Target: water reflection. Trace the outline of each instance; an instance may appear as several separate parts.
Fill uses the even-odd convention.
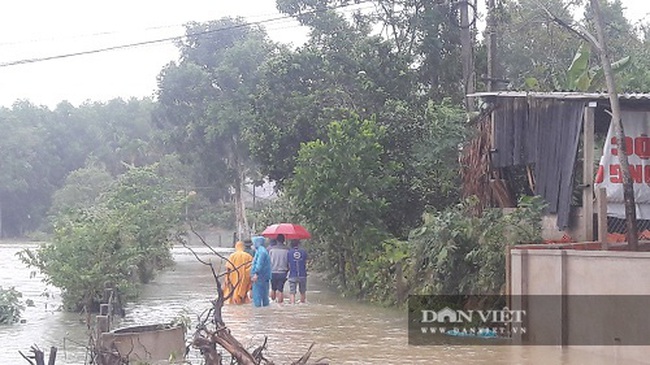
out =
[[[314,278],[310,278],[307,304],[285,305],[272,304],[265,308],[254,308],[250,305],[225,307],[222,315],[234,334],[245,346],[256,347],[268,336],[268,358],[274,359],[278,364],[289,363],[303,355],[312,342],[316,343],[313,359],[328,357],[332,364],[511,364],[575,364],[608,365],[616,362],[579,351],[548,347],[434,347],[413,347],[407,345],[406,317],[402,312],[392,309],[379,308],[340,298]],[[32,299],[36,305],[25,310],[26,323],[0,327],[0,364],[28,364],[18,353],[19,349],[26,352],[33,343],[44,349],[54,346],[60,347],[56,364],[84,364],[88,330],[79,315],[55,311],[60,304],[59,291],[44,284],[40,275],[30,279],[30,270],[23,265],[14,254],[23,248],[35,248],[36,244],[16,243],[0,243],[0,285],[4,287],[13,286],[24,294],[24,300]],[[210,268],[198,263],[192,254],[182,247],[176,247],[173,252],[176,263],[175,267],[163,273],[151,284],[144,287],[139,302],[128,304],[126,317],[118,322],[116,326],[140,325],[167,322],[180,315],[188,316],[195,325],[197,316],[210,307],[209,301],[216,295]],[[219,262],[206,248],[197,248],[199,256]],[[197,351],[192,350],[192,358],[199,364]]]

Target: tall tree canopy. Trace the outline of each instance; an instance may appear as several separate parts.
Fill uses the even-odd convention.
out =
[[[150,99],[132,99],[127,101],[116,99],[106,103],[88,102],[76,108],[67,102],[62,102],[53,110],[24,101],[18,101],[10,108],[0,109],[0,163],[0,236],[17,236],[41,228],[52,201],[52,196],[56,190],[62,187],[68,174],[90,163],[105,168],[114,176],[126,172],[126,165],[142,166],[158,160],[163,153],[157,145],[151,122],[150,114],[153,103]]]
[[[186,161],[194,165],[200,179],[213,188],[212,199],[225,199],[231,188],[234,192],[237,212],[238,231],[240,235],[248,233],[242,197],[242,188],[250,167],[249,148],[243,137],[244,125],[251,124],[254,119],[253,98],[254,90],[259,81],[260,70],[265,61],[274,51],[275,47],[260,28],[249,26],[241,19],[224,18],[220,20],[203,23],[190,23],[187,27],[185,40],[178,44],[181,54],[180,63],[172,62],[163,69],[159,77],[159,108],[156,113],[161,126],[169,129],[168,140]]]

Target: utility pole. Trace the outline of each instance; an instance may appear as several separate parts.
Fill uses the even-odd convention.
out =
[[[474,111],[474,98],[466,96],[475,92],[474,77],[473,46],[473,41],[471,31],[471,27],[474,22],[470,22],[469,15],[469,0],[460,0],[460,13],[461,19],[460,23],[461,33],[461,39],[463,67],[463,79],[465,94],[465,100],[467,113]],[[475,16],[474,12],[471,16]]]
[[[486,23],[487,43],[486,41],[487,49],[487,91],[496,91],[496,73],[497,55],[496,57],[497,49],[496,27],[495,10],[495,0],[487,0],[487,16]]]

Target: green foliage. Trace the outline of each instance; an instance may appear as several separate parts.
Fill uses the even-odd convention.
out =
[[[333,33],[326,37],[314,38],[306,45],[295,51],[281,50],[264,65],[262,77],[256,91],[255,111],[257,116],[247,128],[247,138],[251,147],[251,151],[264,174],[281,185],[286,180],[291,178],[301,144],[318,139],[325,139],[328,125],[333,121],[357,117],[367,119],[376,114],[379,124],[389,119],[380,115],[388,116],[395,108],[394,99],[403,109],[408,108],[415,86],[407,63],[391,54],[391,45],[378,37],[369,37],[366,32],[352,28],[341,20],[335,23],[347,31]],[[414,125],[414,112],[408,109],[408,113],[401,113],[398,119],[392,118],[392,122],[400,121],[403,131]],[[401,142],[413,133],[403,136],[395,134]]]
[[[396,65],[407,65],[400,76],[391,80],[386,89],[398,88],[405,82],[415,82],[417,90],[425,94],[427,99],[438,101],[450,96],[455,102],[462,102],[462,67],[460,61],[460,28],[458,24],[458,6],[452,1],[375,0],[377,11],[369,12],[358,12],[349,17],[335,11],[323,11],[342,4],[353,4],[353,0],[279,0],[276,5],[281,12],[294,16],[303,24],[311,28],[311,41],[327,43],[325,47],[339,52],[341,58],[348,57],[346,53],[354,53],[358,50],[365,50],[361,45],[352,43],[358,34],[369,36],[381,35],[383,39],[382,46],[389,46],[389,52],[382,57],[385,61],[380,68],[364,68],[366,72],[379,74]],[[346,61],[346,65],[355,65]]]
[[[591,52],[588,44],[583,43],[576,54],[572,63],[567,72],[566,89],[580,91],[594,91],[604,88],[604,73],[601,66],[590,66]],[[631,58],[628,56],[612,63],[612,69],[615,73],[619,73],[627,68],[631,63]]]
[[[332,273],[340,286],[359,295],[364,281],[358,270],[358,263],[363,262],[369,253],[375,250],[386,235],[381,218],[389,207],[380,193],[394,185],[394,179],[391,175],[394,168],[393,164],[382,162],[380,158],[383,153],[383,146],[379,143],[386,130],[369,120],[350,119],[331,123],[328,129],[328,142],[318,140],[304,144],[300,151],[294,177],[289,187],[288,194],[294,198],[296,212],[305,219],[312,231],[319,239],[312,251],[318,251],[320,261],[329,267],[328,272]]]
[[[519,206],[509,213],[505,213],[500,209],[488,209],[480,216],[473,216],[472,211],[475,201],[470,199],[437,213],[426,213],[424,225],[412,231],[409,241],[411,248],[411,264],[409,274],[412,294],[498,294],[502,292],[505,281],[505,256],[507,247],[514,244],[535,242],[541,240],[541,217],[544,206],[540,197],[528,198],[521,200]]]
[[[81,209],[92,206],[99,197],[100,193],[106,190],[113,181],[113,178],[105,169],[96,167],[87,167],[73,171],[67,176],[63,187],[54,193],[52,205],[50,209],[50,214],[57,215],[65,211],[72,209]]]
[[[104,103],[85,103],[77,108],[64,101],[53,110],[24,101],[17,102],[10,108],[0,108],[0,128],[3,132],[0,136],[0,205],[2,228],[1,236],[22,236],[41,228],[48,214],[54,192],[61,188],[70,172],[81,168],[93,166],[107,171],[113,176],[124,172],[128,166],[140,166],[156,161],[160,156],[150,118],[150,113],[153,103],[150,99],[131,99],[127,101],[117,99]],[[57,204],[61,203],[60,199],[69,200],[60,196]]]
[[[156,166],[142,168],[134,168],[121,175],[95,205],[85,209],[69,210],[58,216],[55,222],[53,242],[44,244],[38,251],[24,250],[19,254],[25,263],[46,275],[47,282],[61,289],[65,307],[69,310],[79,310],[84,307],[91,311],[102,294],[106,282],[111,283],[128,296],[136,295],[137,284],[149,282],[157,271],[171,264],[170,248],[182,222],[182,209],[186,196],[176,190],[169,180],[157,173]]]
[[[299,222],[305,220],[299,216],[295,207],[295,201],[286,195],[279,196],[279,198],[263,204],[258,210],[251,212],[251,223],[254,224],[258,231],[272,224],[283,222]]]
[[[328,22],[317,27],[336,26],[346,30],[318,37],[314,35],[308,44],[295,51],[283,49],[265,64],[256,96],[256,118],[246,129],[246,136],[261,171],[277,182],[281,190],[292,177],[298,158],[298,152],[302,145],[317,140],[328,141],[327,128],[332,121],[357,118],[375,120],[385,131],[380,143],[383,149],[381,160],[394,165],[395,184],[389,189],[383,190],[379,196],[396,208],[382,218],[391,234],[405,238],[409,230],[420,222],[421,215],[427,205],[442,205],[458,198],[458,174],[452,171],[457,169],[458,146],[463,139],[466,119],[463,110],[450,100],[435,103],[422,93],[413,69],[409,66],[408,57],[394,53],[393,45],[384,39],[370,35],[364,27],[355,27],[341,19],[328,18]]]
[[[406,287],[402,288],[399,286],[406,284],[398,282],[403,279],[403,272],[400,278],[401,271],[409,265],[411,258],[409,242],[393,239],[389,239],[382,242],[381,246],[375,251],[369,254],[367,260],[361,262],[359,270],[362,276],[362,290],[367,300],[381,304],[388,305],[395,305],[405,298],[399,297],[406,294]]]
[[[574,16],[573,12],[576,1],[570,0],[521,0],[517,1],[504,1],[499,14],[497,29],[499,37],[499,75],[510,81],[510,87],[515,89],[524,88],[537,91],[549,91],[562,88],[565,79],[564,74],[580,44],[580,40],[560,26],[549,19],[544,9],[547,9],[556,16],[569,24],[573,22]]]
[[[187,37],[178,44],[181,52],[181,62],[168,64],[161,72],[158,79],[158,105],[154,117],[170,145],[181,157],[184,163],[192,167],[196,184],[213,188],[203,193],[209,196],[210,202],[225,201],[230,197],[230,187],[234,189],[236,203],[241,199],[239,190],[253,166],[249,157],[249,146],[244,140],[244,126],[252,123],[254,118],[254,90],[259,82],[260,68],[274,48],[262,28],[246,25],[243,19],[223,18],[219,20],[202,23],[190,23],[186,25]]]
[[[499,26],[501,52],[499,56],[503,66],[501,72],[510,82],[511,87],[537,91],[567,90],[589,92],[605,90],[604,76],[597,56],[584,41],[551,20],[546,11],[547,10],[567,24],[576,24],[576,10],[583,8],[584,3],[578,0],[521,0],[505,2],[501,16],[502,21]],[[612,66],[617,75],[619,91],[637,92],[641,90],[647,90],[650,83],[646,70],[647,62],[647,38],[643,37],[642,28],[637,29],[625,18],[621,0],[601,1],[601,8],[606,26],[605,32],[611,59],[616,60]],[[584,17],[577,21],[577,25],[596,35],[590,3],[586,2]]]
[[[0,325],[16,323],[20,320],[21,313],[25,308],[20,299],[22,297],[22,293],[18,292],[13,286],[5,290],[1,285],[0,288]]]

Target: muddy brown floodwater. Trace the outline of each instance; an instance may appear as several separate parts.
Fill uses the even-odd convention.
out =
[[[292,305],[273,304],[265,308],[254,308],[249,305],[224,307],[224,319],[234,335],[245,345],[252,347],[263,342],[264,336],[268,336],[268,357],[280,364],[287,364],[301,356],[312,342],[316,342],[314,358],[327,357],[332,364],[538,364],[542,365],[567,364],[609,365],[614,362],[580,351],[549,347],[481,346],[416,347],[407,345],[406,315],[403,311],[381,308],[343,298],[315,278],[311,278],[308,284],[308,304]],[[24,242],[0,242],[0,285],[4,288],[13,286],[23,294],[23,300],[32,299],[36,305],[23,312],[26,323],[0,326],[0,364],[27,364],[17,351],[26,353],[31,345],[36,344],[47,352],[50,346],[58,346],[57,364],[85,364],[88,330],[80,315],[58,311],[60,304],[59,290],[43,283],[41,275],[36,275],[19,261],[15,254],[23,248],[36,248],[37,244]],[[209,301],[215,294],[214,283],[209,268],[198,263],[189,251],[182,247],[174,247],[173,254],[176,264],[173,268],[161,273],[153,283],[145,286],[138,301],[127,306],[125,318],[116,322],[114,327],[168,322],[179,315],[189,316],[196,325],[196,317],[210,306]],[[219,260],[203,247],[197,247],[200,256],[207,259]],[[191,351],[190,361],[194,364],[201,364],[195,349]],[[227,254],[229,249],[218,249]]]

